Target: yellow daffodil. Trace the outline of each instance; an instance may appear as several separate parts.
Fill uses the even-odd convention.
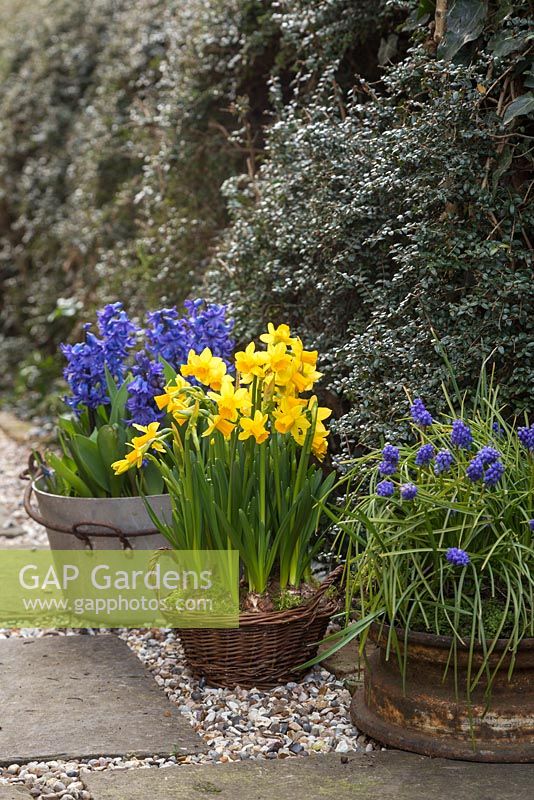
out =
[[[239,434],[239,440],[246,440],[253,436],[257,444],[263,443],[269,437],[269,432],[264,428],[269,416],[256,409],[253,419],[244,417],[240,420],[240,423],[242,430]]]
[[[304,392],[309,391],[313,388],[315,382],[322,377],[322,373],[318,372],[310,365],[302,363],[300,369],[295,371],[292,375],[290,381],[295,387],[299,394]]]
[[[281,343],[275,345],[271,345],[268,347],[267,358],[268,358],[267,365],[275,374],[287,372],[292,367],[293,358],[291,354],[287,353],[287,348],[285,344]]]
[[[254,376],[263,377],[265,373],[265,367],[268,357],[265,352],[256,352],[254,342],[251,342],[244,351],[237,352],[235,355],[235,363],[236,369],[240,376],[241,383],[250,383]]]
[[[202,437],[207,437],[213,435],[214,431],[218,431],[222,433],[225,439],[229,439],[235,427],[235,425],[226,418],[218,414],[209,419],[209,423],[207,429],[202,433]]]
[[[192,386],[182,376],[177,375],[173,383],[166,385],[164,394],[154,397],[157,407],[161,410],[166,409],[167,413],[171,413],[178,424],[183,425],[187,420],[188,415],[184,415],[182,412],[190,409],[191,404],[191,400],[185,391]]]
[[[221,358],[214,356],[209,348],[205,348],[200,355],[196,354],[193,350],[189,350],[188,360],[187,364],[181,367],[181,372],[183,376],[193,376],[200,382],[216,390],[220,389],[223,377],[226,373],[226,366]]]
[[[305,401],[290,397],[282,398],[278,408],[274,411],[275,421],[275,427],[277,431],[283,434],[290,433],[298,444],[303,445],[306,435],[306,431],[310,428],[311,424],[304,411]]]
[[[140,467],[143,459],[143,455],[132,449],[123,459],[116,461],[111,464],[111,468],[114,470],[114,474],[118,476],[126,472],[135,466]]]
[[[270,345],[276,345],[280,343],[287,345],[292,345],[296,340],[291,338],[289,325],[285,324],[281,324],[276,329],[273,323],[268,323],[268,332],[261,335],[260,340]]]
[[[326,439],[329,433],[322,425],[320,429],[316,428],[312,442],[311,449],[313,454],[321,461],[323,460],[327,452],[328,446]]]
[[[119,475],[136,466],[139,470],[143,462],[145,456],[150,448],[158,452],[165,452],[165,448],[162,442],[158,438],[158,432],[160,423],[156,421],[151,423],[147,426],[143,426],[133,422],[133,427],[141,432],[143,436],[134,437],[131,442],[126,445],[132,449],[124,458],[115,462],[111,465],[116,475]]]
[[[324,407],[320,407],[316,396],[314,395],[308,400],[308,408],[315,417],[315,425],[314,434],[311,447],[312,452],[319,460],[323,460],[327,452],[328,444],[326,440],[329,434],[323,423],[332,413],[331,409]]]
[[[315,413],[316,417],[316,428],[326,419],[331,416],[332,410],[326,407],[320,407],[318,404],[317,396],[313,395],[308,402],[308,407],[311,411]]]
[[[144,450],[146,451],[150,447],[160,452],[165,452],[165,448],[161,442],[156,439],[160,423],[156,421],[151,423],[147,426],[143,426],[135,423],[133,423],[133,427],[143,433],[143,435],[132,439],[130,446],[139,451]]]
[[[246,415],[250,413],[252,403],[252,399],[248,389],[244,388],[235,389],[233,383],[231,376],[225,375],[221,387],[220,393],[208,392],[208,396],[217,403],[219,415],[227,420],[236,421],[239,411]]]
[[[290,377],[290,381],[294,386],[298,394],[309,391],[313,388],[314,383],[322,377],[322,373],[318,372],[315,368],[318,354],[317,351],[305,351],[299,338],[293,347],[294,357],[294,370]]]
[[[174,409],[175,404],[181,405],[185,402],[184,397],[183,390],[191,386],[182,376],[177,375],[172,383],[166,385],[163,394],[154,397],[155,402],[159,410],[167,409],[171,414]]]

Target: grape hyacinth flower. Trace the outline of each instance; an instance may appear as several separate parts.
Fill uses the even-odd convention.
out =
[[[417,486],[411,482],[406,484],[402,485],[400,491],[402,500],[408,501],[412,500],[417,496],[418,490]]]
[[[483,483],[488,487],[495,487],[502,477],[504,473],[505,469],[503,463],[497,460],[490,464],[487,468],[484,475]]]
[[[399,448],[387,443],[382,450],[383,459],[379,465],[379,471],[381,475],[392,475],[397,471],[399,458]]]
[[[451,547],[446,552],[446,560],[455,566],[459,566],[463,567],[469,565],[470,561],[469,554],[468,556],[467,552],[459,548]]]
[[[397,464],[390,461],[383,460],[379,464],[379,471],[381,475],[393,475],[397,470]]]
[[[451,452],[447,449],[441,449],[437,454],[435,458],[434,471],[436,475],[438,475],[448,471],[454,462],[454,457]]]
[[[530,530],[534,532],[534,519],[530,519],[529,522],[529,524]]]
[[[465,449],[470,449],[473,439],[471,430],[467,424],[461,419],[453,420],[451,436],[451,444],[454,446]]]
[[[426,444],[421,446],[417,452],[415,460],[415,464],[418,466],[425,466],[429,464],[433,459],[435,454],[435,447],[431,444]]]
[[[534,451],[534,423],[529,427],[525,426],[523,427],[519,427],[517,432],[518,434],[518,438],[525,448],[531,452]]]
[[[488,446],[484,446],[477,455],[484,465],[490,464],[501,458],[501,455],[498,450],[492,447]]]
[[[431,415],[426,408],[423,402],[420,398],[416,398],[410,408],[410,411],[412,418],[416,424],[422,427],[426,427],[432,425],[433,419]]]
[[[377,484],[376,489],[376,494],[381,497],[390,497],[394,494],[395,488],[394,483],[388,480],[383,480]]]
[[[496,420],[492,424],[492,429],[494,433],[498,436],[499,436],[503,433],[502,429],[500,425]]]
[[[382,451],[382,456],[385,461],[389,461],[395,464],[397,464],[399,460],[399,448],[394,446],[390,444],[386,444]]]
[[[484,475],[484,465],[482,461],[478,455],[469,462],[469,463],[466,469],[467,476],[472,482],[476,482],[482,479]]]

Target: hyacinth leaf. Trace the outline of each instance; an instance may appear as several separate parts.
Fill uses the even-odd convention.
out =
[[[141,484],[143,489],[147,495],[157,495],[162,494],[164,487],[164,482],[160,472],[157,467],[153,462],[150,462],[142,468],[141,475]]]
[[[81,432],[78,423],[72,418],[64,415],[59,417],[57,423],[59,428],[63,431],[69,436],[73,436],[76,434]]]
[[[161,356],[159,356],[159,362],[163,365],[164,375],[165,380],[166,384],[173,382],[176,378],[177,372],[176,368],[174,367],[167,361]]]
[[[110,400],[112,404],[117,394],[118,388],[116,382],[106,364],[104,368],[105,372],[107,390]]]
[[[109,493],[110,489],[109,479],[110,477],[110,470],[104,463],[101,457],[97,443],[86,437],[77,434],[73,439],[73,455],[76,461],[79,472],[89,485],[95,485],[97,496],[101,496],[101,490]]]
[[[82,497],[94,497],[93,493],[83,480],[72,470],[67,465],[64,459],[60,459],[55,453],[49,452],[46,457],[47,462],[51,468],[55,470],[56,474],[65,482],[73,494]]]
[[[116,392],[111,405],[111,411],[109,417],[109,422],[111,425],[120,423],[126,416],[126,403],[128,399],[128,385],[131,379],[131,375],[129,375]]]
[[[118,476],[113,475],[110,465],[122,457],[123,450],[120,446],[117,428],[111,425],[104,425],[97,431],[97,444],[101,459],[103,463],[109,470],[109,484],[111,496],[116,497],[120,496],[123,480]]]

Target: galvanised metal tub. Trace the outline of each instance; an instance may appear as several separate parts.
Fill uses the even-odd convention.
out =
[[[149,515],[143,497],[105,498],[89,498],[67,497],[51,494],[44,491],[39,478],[28,485],[25,494],[25,508],[31,517],[46,528],[51,550],[79,550],[89,547],[93,549],[115,549],[128,548],[140,550],[154,550],[168,546],[168,542],[155,527]],[[170,495],[156,495],[145,498],[159,518],[169,522],[172,517]],[[38,512],[30,501],[33,492],[37,500]]]

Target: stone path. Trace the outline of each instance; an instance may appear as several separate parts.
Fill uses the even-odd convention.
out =
[[[428,800],[435,798],[446,800],[533,800],[534,766],[507,765],[502,766],[435,760],[394,751],[365,755],[340,756],[332,754],[282,762],[252,762],[214,767],[183,767],[160,770],[141,770],[127,774],[104,772],[87,776],[86,784],[96,800],[198,800],[216,797],[220,800],[324,800]]]
[[[11,786],[0,786],[0,800],[23,800],[27,800],[32,796],[23,787]]]
[[[47,538],[45,530],[28,518],[23,507],[22,496],[26,484],[19,479],[20,472],[26,467],[30,449],[29,445],[14,441],[5,431],[10,428],[4,419],[8,416],[4,412],[0,413],[0,550],[8,548],[30,548],[47,546]]]
[[[101,635],[0,640],[0,673],[3,677],[0,687],[0,765],[16,762],[43,761],[60,758],[89,758],[122,755],[141,757],[145,756],[196,753],[202,749],[202,743],[176,705],[170,703],[139,660],[123,641],[114,636]]]

